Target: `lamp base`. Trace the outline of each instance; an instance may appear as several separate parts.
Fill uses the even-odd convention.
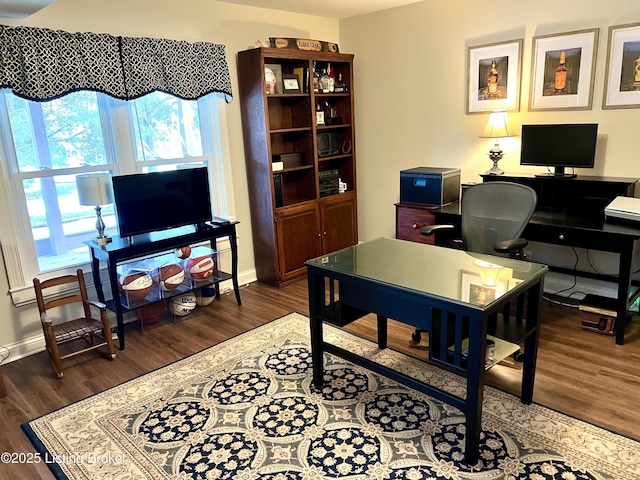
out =
[[[490,159],[493,163],[493,167],[484,173],[490,175],[500,175],[504,174],[504,171],[498,167],[498,162],[503,158],[503,153],[499,146],[495,145],[490,151],[488,155]]]
[[[112,241],[113,240],[109,237],[104,236],[102,237],[97,237],[96,240],[97,244],[101,246],[104,246]]]
[[[504,173],[505,172],[501,169],[496,166],[498,165],[493,165],[495,166],[485,172],[486,175],[503,175]]]

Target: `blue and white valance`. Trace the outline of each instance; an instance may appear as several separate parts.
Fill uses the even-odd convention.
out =
[[[230,79],[224,45],[204,42],[192,43],[166,39],[119,37],[107,34],[75,33],[41,28],[0,26],[0,87],[9,88],[18,96],[35,101],[46,101],[80,90],[99,91],[116,98],[130,100],[155,91],[162,91],[187,100],[193,100],[214,92],[224,93],[229,101],[232,95]]]

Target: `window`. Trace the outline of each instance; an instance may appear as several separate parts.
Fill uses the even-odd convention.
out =
[[[217,94],[208,95],[196,101],[186,101],[159,91],[129,102],[114,99],[103,94],[89,91],[75,92],[49,102],[31,102],[15,96],[7,89],[0,96],[0,128],[2,132],[2,165],[14,226],[2,236],[2,246],[12,292],[31,287],[31,277],[57,274],[87,263],[89,256],[85,241],[97,235],[95,208],[79,205],[75,180],[77,174],[105,171],[118,175],[181,168],[191,165],[208,165],[213,192],[217,192],[212,202],[215,215],[232,215],[227,189],[229,177],[222,139],[226,133],[218,112],[222,101]],[[114,205],[101,206],[107,236],[118,234]]]

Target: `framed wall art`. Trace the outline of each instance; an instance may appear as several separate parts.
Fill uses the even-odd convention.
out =
[[[607,63],[605,74],[605,89],[603,99],[603,109],[634,108],[640,108],[640,23],[610,26],[608,42]]]
[[[599,28],[566,33],[540,36],[533,37],[532,51],[531,86],[529,110],[587,110],[592,109],[593,85]]]
[[[498,109],[503,109],[509,111],[518,111],[520,94],[522,53],[523,39],[518,39],[505,42],[488,44],[468,47],[467,58],[467,89],[466,114],[489,112]]]
[[[487,305],[492,302],[497,298],[503,295],[507,290],[507,280],[499,280],[496,286],[487,286],[483,285],[479,274],[466,271],[461,271],[461,300],[470,303],[482,306]]]

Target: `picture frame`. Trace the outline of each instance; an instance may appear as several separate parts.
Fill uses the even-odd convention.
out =
[[[602,109],[640,108],[640,23],[609,26],[608,39],[607,61],[605,73],[605,82]]]
[[[496,286],[487,286],[482,284],[480,275],[469,271],[461,270],[461,293],[460,297],[462,301],[479,305],[486,305],[502,295],[507,291],[507,281],[503,279],[499,280]]]
[[[282,89],[284,94],[290,94],[301,93],[300,82],[298,75],[294,74],[282,74],[282,79],[283,85]]]
[[[531,86],[529,104],[529,111],[544,110],[588,110],[592,109],[593,88],[599,28],[588,29],[558,34],[544,35],[533,37],[532,46]]]
[[[466,114],[490,112],[497,109],[503,109],[509,111],[520,111],[520,94],[522,55],[523,38],[508,41],[472,46],[468,47],[466,66],[467,77],[466,86]],[[498,80],[489,85],[489,76],[494,62]]]

